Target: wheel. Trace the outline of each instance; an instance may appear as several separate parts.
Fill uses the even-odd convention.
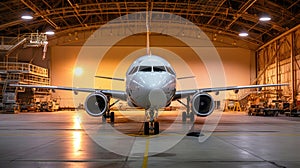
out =
[[[154,122],[154,133],[155,135],[159,134],[159,122]]]
[[[144,135],[149,135],[149,122],[144,122]]]
[[[194,113],[190,113],[190,122],[194,123],[193,122],[195,121],[195,117]]]
[[[186,123],[184,122],[186,122],[187,114],[186,112],[182,112],[182,122]]]
[[[114,112],[110,112],[110,119],[111,123],[114,123],[115,119],[115,117]]]

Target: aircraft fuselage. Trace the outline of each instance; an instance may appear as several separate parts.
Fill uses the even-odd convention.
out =
[[[126,74],[126,92],[128,96],[128,100],[129,104],[132,104],[139,107],[146,109],[156,109],[168,106],[171,102],[175,94],[176,90],[176,75],[173,68],[171,66],[166,60],[162,58],[157,56],[152,55],[150,56],[144,56],[137,59],[129,68]]]

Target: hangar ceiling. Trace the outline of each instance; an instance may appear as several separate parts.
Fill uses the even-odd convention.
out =
[[[0,36],[10,36],[15,37],[20,36],[25,33],[39,32],[43,32],[47,30],[54,30],[56,34],[51,38],[67,35],[73,30],[94,30],[111,20],[124,15],[147,10],[152,11],[156,11],[167,12],[178,15],[189,20],[206,32],[216,35],[224,35],[230,38],[237,39],[242,39],[237,35],[242,31],[247,31],[250,35],[242,38],[243,41],[259,46],[269,41],[280,34],[292,28],[300,23],[300,0],[200,0],[186,0],[150,1],[146,2],[137,0],[128,1],[110,0],[12,0],[0,2],[0,13],[2,17],[0,21]],[[259,17],[265,14],[271,16],[271,21],[265,22],[259,21]],[[24,13],[30,13],[35,17],[31,20],[22,20],[21,17]]]

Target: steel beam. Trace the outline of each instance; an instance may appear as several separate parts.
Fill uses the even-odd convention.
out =
[[[243,14],[258,0],[248,0],[236,13],[236,15],[234,19],[227,25],[225,29],[228,30],[241,16]]]
[[[29,0],[22,0],[20,1],[34,12],[44,19],[44,20],[54,28],[57,29],[59,29],[59,26],[58,26],[50,19],[46,16],[43,15],[41,10],[32,2]]]
[[[67,0],[69,4],[72,8],[76,14],[75,16],[78,21],[83,28],[84,26],[82,22],[82,19],[77,9],[76,10],[76,6],[74,6],[70,0]]]

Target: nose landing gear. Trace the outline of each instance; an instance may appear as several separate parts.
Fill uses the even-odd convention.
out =
[[[146,119],[150,121],[148,121],[144,122],[144,135],[150,135],[150,131],[153,131],[154,136],[155,135],[159,134],[159,122],[154,120],[156,119],[154,118],[157,118],[158,112],[158,110],[152,109],[148,110],[150,111],[145,110]]]
[[[150,135],[150,131],[153,131],[154,136],[155,135],[159,134],[159,122],[157,121],[155,122],[144,122],[144,135]]]

